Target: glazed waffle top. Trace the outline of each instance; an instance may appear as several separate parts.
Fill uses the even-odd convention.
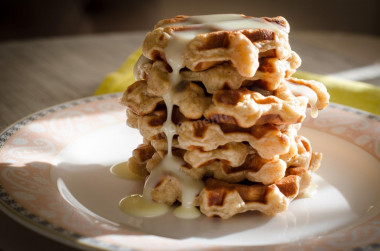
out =
[[[235,90],[229,89],[221,89],[216,91],[211,96],[205,92],[201,83],[188,82],[184,82],[174,90],[172,96],[173,102],[184,116],[189,119],[199,119],[203,117],[210,120],[215,120],[219,122],[225,122],[234,123],[246,128],[258,124],[264,124],[268,123],[283,124],[297,123],[302,122],[305,116],[305,112],[308,105],[320,110],[326,107],[329,100],[329,96],[324,85],[316,81],[309,81],[292,78],[288,78],[283,80],[277,89],[270,91],[255,86],[243,87]],[[128,87],[122,98],[121,103],[131,109],[131,111],[137,115],[142,116],[152,113],[159,105],[163,105],[163,97],[151,94],[148,90],[148,85],[146,80],[140,80]],[[307,96],[301,94],[305,92]]]

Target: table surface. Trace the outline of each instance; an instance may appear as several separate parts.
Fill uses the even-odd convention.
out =
[[[8,126],[27,115],[50,106],[74,99],[91,96],[107,74],[120,66],[129,54],[139,47],[146,32],[126,32],[126,33],[91,35],[31,40],[15,41],[0,43],[0,132]],[[330,74],[347,77],[380,86],[380,37],[356,34],[300,31],[290,33],[290,42],[292,47],[301,57],[303,62],[300,70],[321,74]],[[0,211],[0,251],[19,250],[30,250],[30,246],[35,250],[77,250],[45,237],[26,228]]]

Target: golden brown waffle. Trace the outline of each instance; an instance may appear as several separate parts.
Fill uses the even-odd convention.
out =
[[[269,160],[263,159],[256,154],[250,154],[240,166],[233,167],[219,160],[215,160],[205,165],[198,168],[193,168],[189,166],[183,167],[182,171],[195,179],[200,179],[204,177],[212,177],[218,180],[234,183],[242,182],[246,179],[255,182],[259,182],[266,185],[274,183],[285,176],[286,166],[286,162],[278,158],[274,158]]]
[[[173,122],[177,125],[176,129],[178,136],[178,148],[189,150],[200,149],[203,151],[209,151],[232,142],[246,142],[259,153],[260,156],[269,159],[276,155],[288,153],[298,129],[300,125],[296,124],[287,126],[275,126],[270,124],[253,126],[249,128],[241,128],[234,124],[218,123],[213,123],[207,120],[190,121],[182,116],[178,109],[174,109],[173,115]],[[166,137],[162,131],[162,126],[166,118],[166,113],[165,109],[158,109],[148,115],[144,116],[137,116],[130,111],[128,122],[130,126],[137,128],[144,138],[149,140],[158,152],[167,149]],[[176,145],[177,141],[175,140],[174,145]]]
[[[133,152],[131,157],[129,159],[127,168],[133,173],[140,177],[144,177],[148,175],[148,170],[147,172],[146,166],[147,162],[152,158],[155,152],[155,150],[151,145],[147,144],[140,144]]]
[[[221,64],[200,72],[194,72],[184,68],[180,73],[182,80],[187,81],[191,81],[202,82],[208,93],[213,93],[218,90],[223,89],[238,89],[242,86],[256,86],[266,90],[272,91],[275,90],[283,79],[289,77],[300,66],[301,61],[298,55],[294,51],[287,60],[280,60],[276,58],[260,58],[258,70],[253,77],[244,77],[240,75],[234,67],[227,63]],[[157,61],[149,61],[136,66],[137,70],[136,79],[141,80],[147,80],[148,88],[148,92],[153,95],[161,96],[168,92],[170,85],[170,80],[169,75],[172,68],[164,62],[159,60]]]
[[[291,92],[296,96],[307,95],[308,93],[308,98],[311,99],[313,98],[309,96],[317,95],[316,96],[315,100],[316,104],[315,105],[318,110],[322,110],[328,106],[330,96],[325,86],[321,83],[314,80],[306,80],[294,78],[288,78],[286,79],[288,87],[290,85],[288,84],[298,87],[305,87],[306,91],[303,91],[297,92],[297,90]],[[309,107],[311,102],[313,101],[309,100]]]
[[[303,121],[308,103],[310,103],[310,98],[299,94],[294,95],[289,86],[304,86],[309,93],[315,96],[315,101],[316,109],[323,109],[328,104],[329,96],[326,89],[321,83],[314,81],[307,81],[291,78],[283,81],[275,91],[269,92],[260,88],[250,87],[244,87],[237,90],[218,90],[210,97],[207,96],[201,86],[192,82],[181,85],[173,92],[173,103],[178,106],[181,113],[188,119],[198,119],[203,116],[212,121],[227,123],[233,123],[245,128],[260,124],[274,123],[277,124],[290,124],[299,123]],[[147,81],[141,80],[128,87],[122,98],[121,103],[131,109],[133,113],[142,116],[153,112],[156,107],[163,103],[163,97],[153,96],[147,92]]]
[[[212,99],[213,103],[208,107],[204,113],[205,117],[212,120],[222,116],[232,118],[230,119],[241,127],[247,128],[259,124],[273,123],[278,124],[288,124],[299,123],[303,121],[307,107],[308,99],[303,96],[295,97],[290,91],[286,84],[281,84],[273,93],[273,95],[267,95],[256,90],[250,90],[246,88],[241,88],[238,90],[219,90],[215,92]]]
[[[237,167],[243,164],[248,154],[251,154],[257,152],[247,144],[235,142],[230,142],[211,151],[202,151],[199,147],[191,151],[187,151],[184,155],[184,161],[194,168],[198,168],[206,165],[214,161],[214,160],[218,160],[229,166],[233,167]]]
[[[218,217],[227,219],[239,213],[256,210],[268,215],[273,215],[286,210],[290,202],[299,195],[301,177],[296,175],[290,175],[278,180],[275,184],[265,185],[258,183],[230,183],[210,178],[205,181],[205,186],[201,191],[199,195],[194,202],[195,205],[200,207],[200,211],[208,217]],[[163,176],[161,181],[154,189],[152,193],[152,197],[154,201],[171,205],[176,201],[181,201],[181,186],[177,178],[168,174]]]
[[[221,116],[228,117],[237,124],[242,127],[249,127],[253,125],[270,123],[281,124],[286,124],[299,123],[303,121],[307,104],[310,106],[315,106],[315,109],[320,110],[324,109],[327,105],[329,101],[329,95],[324,85],[316,81],[309,81],[292,78],[284,80],[278,88],[271,94],[256,89],[250,90],[247,88],[241,88],[238,90],[219,90],[214,93],[213,98],[213,104],[207,108],[203,115],[210,120]]]
[[[271,159],[264,159],[258,155],[254,149],[247,145],[242,143],[229,143],[214,150],[205,152],[198,149],[191,151],[186,151],[179,149],[176,143],[173,150],[176,155],[184,159],[185,163],[182,167],[182,171],[191,177],[198,180],[207,177],[212,177],[219,180],[235,183],[240,182],[246,179],[255,182],[259,182],[266,185],[274,183],[285,176],[285,174],[306,175],[301,190],[309,185],[311,173],[318,169],[321,159],[321,154],[312,152],[309,141],[303,136],[295,136],[296,150],[280,156],[276,156]],[[144,168],[147,172],[151,172],[155,165],[161,162],[162,158],[166,155],[166,148],[157,151],[151,146],[141,145],[135,150],[134,154],[138,160],[138,164],[147,163],[146,167],[142,165],[137,166],[131,171],[137,173],[143,173],[143,171],[137,171],[134,169]],[[145,157],[137,158],[136,153],[136,151],[140,152],[139,156],[142,155]],[[294,170],[290,174],[289,170]]]
[[[278,181],[285,176],[296,175],[300,177],[299,190],[299,195],[302,196],[308,195],[309,189],[313,188],[312,173],[319,169],[322,157],[321,153],[313,152],[311,155],[311,161],[308,166],[291,166],[286,169],[286,165],[291,163],[286,163],[280,159],[264,160],[253,154],[248,156],[244,164],[236,168],[227,165],[220,161],[214,161],[207,165],[199,168],[192,168],[186,165],[182,166],[182,171],[186,173],[191,177],[195,179],[201,179],[204,177],[211,177],[218,180],[230,183],[237,183],[242,182],[246,179],[252,181],[260,182],[260,184],[269,185]],[[131,157],[128,163],[128,167],[131,172],[141,177],[147,176],[157,164],[161,162],[163,156],[160,156],[157,152],[152,155],[152,158],[144,163],[139,163],[135,157]],[[159,194],[160,192],[170,188],[164,188],[166,185],[160,187],[160,189],[155,191],[155,196],[165,198],[166,194]],[[167,199],[173,203],[178,196]],[[171,184],[179,181],[173,181],[173,177],[169,175]],[[172,194],[180,194],[180,188],[178,191]],[[159,199],[156,201],[163,201],[163,199]]]
[[[312,150],[311,145],[308,139],[302,136],[298,135],[297,135],[294,140],[295,144],[291,146],[296,148],[290,149],[288,153],[281,156],[280,158],[287,162],[287,166],[290,167],[301,167],[305,168],[309,166],[311,161],[312,155]]]
[[[230,165],[228,156],[239,156],[233,148],[224,150],[225,155],[220,158],[213,157],[212,154],[215,150],[203,153],[207,156],[208,152],[210,154],[209,158],[204,158],[202,165],[192,166],[191,164],[193,160],[189,158],[185,156],[194,151],[187,151],[184,156],[184,160],[189,164],[182,170],[195,179],[201,179],[205,176],[212,177],[221,180],[234,183],[243,181],[245,179],[255,182],[260,182],[266,185],[273,183],[285,176],[285,170],[288,168],[297,168],[301,170],[313,172],[319,167],[320,159],[320,153],[312,153],[308,139],[298,135],[295,140],[297,145],[297,150],[291,158],[287,160],[284,156],[276,156],[271,159],[263,159],[256,153],[251,151],[241,163],[240,165]],[[195,154],[200,153],[196,150],[193,159],[196,159]],[[315,158],[311,164],[312,155]]]
[[[187,121],[182,123],[177,127],[178,139],[176,136],[173,141],[173,147],[188,150],[196,150],[198,149],[205,152],[213,150],[232,142],[247,142],[262,158],[270,159],[278,155],[289,154],[290,149],[293,149],[295,145],[294,138],[296,136],[299,125],[280,126],[276,126],[268,124],[266,125],[254,126],[250,128],[240,128],[235,125],[211,123],[202,121],[204,123],[198,123],[201,121]],[[167,151],[167,142],[164,134],[162,133],[147,138],[157,151]],[[145,136],[149,136],[149,129],[145,135]],[[144,132],[147,130],[140,130],[140,132]]]
[[[178,16],[170,20],[163,21],[158,23],[153,31],[147,34],[143,43],[143,52],[144,56],[152,60],[160,60],[167,61],[166,49],[173,37],[190,34],[194,34],[194,37],[189,40],[183,53],[184,63],[183,67],[186,67],[192,71],[203,71],[217,64],[225,62],[230,62],[238,70],[239,74],[245,77],[253,77],[259,65],[258,58],[272,56],[282,59],[287,59],[290,55],[291,50],[288,41],[288,36],[289,26],[287,22],[283,17],[267,18],[254,18],[241,15],[235,18],[250,20],[259,24],[258,28],[244,28],[236,30],[225,30],[209,24],[202,24],[193,18],[185,16]]]
[[[211,99],[205,95],[203,88],[196,84],[191,82],[189,82],[179,87],[180,89],[173,94],[173,103],[178,106],[180,111],[186,118],[191,119],[198,119],[202,117],[204,110],[211,104]],[[163,104],[163,98],[158,96],[153,96],[147,92],[147,83],[144,79],[136,82],[128,87],[123,96],[121,100],[121,104],[127,106],[131,111],[137,115],[141,116],[146,115],[153,112],[158,105]]]
[[[173,143],[175,149],[173,153],[188,162],[181,170],[195,179],[201,179],[206,176],[214,177],[206,181],[206,186],[200,194],[195,203],[199,204],[202,213],[208,216],[218,216],[222,218],[229,218],[235,214],[251,210],[257,210],[269,215],[273,215],[286,209],[290,201],[298,195],[303,196],[312,185],[312,177],[311,173],[318,169],[321,159],[321,153],[311,153],[311,146],[307,139],[301,136],[295,136],[296,149],[290,148],[293,153],[286,153],[278,158],[266,160],[257,155],[251,147],[241,143],[230,143],[219,149],[204,153],[197,148],[193,153],[178,149],[179,145],[176,139]],[[153,170],[161,161],[166,152],[167,146],[160,146],[140,145],[133,153],[133,161],[128,162],[131,171],[141,176],[145,175]],[[181,201],[181,185],[178,179],[168,173],[162,179],[153,190],[152,197],[155,201],[171,205],[177,200]],[[245,157],[234,155],[238,151],[246,155],[243,165],[236,166]],[[250,185],[244,184],[245,179],[258,182]],[[198,169],[191,167],[189,162],[198,165]],[[199,162],[194,160],[198,154]],[[236,205],[244,205],[241,209]],[[261,199],[254,200],[258,195]],[[161,151],[155,152],[158,147]],[[220,201],[215,204],[211,201]],[[232,162],[235,166],[230,165]],[[166,139],[162,139],[166,143]]]
[[[199,148],[206,152],[217,148],[230,142],[247,142],[263,158],[270,159],[274,156],[287,153],[293,141],[298,129],[298,125],[291,125],[281,128],[269,124],[257,126],[253,126],[250,128],[241,128],[231,124],[204,123],[192,122],[188,121],[181,124],[178,131],[178,140],[179,144],[182,149],[191,150]]]
[[[134,113],[141,116],[153,112],[156,107],[158,103],[163,102],[162,97],[155,96],[148,93],[147,88],[146,81],[138,81],[133,84],[129,86],[124,93],[121,99],[121,104],[128,107]]]
[[[267,186],[255,183],[249,185],[241,184],[233,184],[213,179],[206,180],[205,188],[202,190],[198,198],[200,209],[202,213],[209,217],[213,217],[217,216],[224,219],[228,219],[234,215],[248,211],[252,211],[256,210],[268,215],[273,216],[280,212],[285,211],[292,200],[298,196],[300,177],[295,175],[290,175],[280,180],[273,184]]]
[[[291,166],[287,169],[286,174],[287,175],[296,175],[300,177],[301,177],[300,186],[299,196],[302,197],[304,196],[307,197],[312,193],[315,188],[315,186],[312,173],[313,173],[319,169],[322,159],[322,153],[316,152],[312,152],[311,157],[310,163],[307,169],[300,166]]]

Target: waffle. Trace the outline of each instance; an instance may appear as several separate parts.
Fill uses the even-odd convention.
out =
[[[138,81],[129,86],[123,95],[120,101],[121,104],[128,107],[132,112],[138,115],[145,115],[153,112],[156,107],[158,103],[163,102],[162,97],[155,96],[148,93],[147,88],[146,81],[142,80],[143,81]]]
[[[178,106],[181,113],[188,119],[198,119],[204,117],[212,121],[233,123],[245,128],[260,124],[274,123],[275,124],[290,124],[302,122],[305,116],[306,108],[312,106],[320,110],[325,108],[328,104],[329,96],[326,89],[321,83],[314,81],[306,81],[293,78],[285,79],[275,91],[269,92],[260,88],[250,87],[243,87],[237,90],[223,89],[216,91],[212,96],[212,98],[207,96],[201,86],[193,82],[189,82],[182,85],[173,93],[173,103]],[[144,79],[136,82],[127,89],[121,101],[122,104],[128,107],[136,114],[142,116],[153,112],[156,107],[163,103],[163,97],[153,96],[147,92],[147,83]],[[306,96],[300,95],[297,91],[295,96],[289,86],[295,87],[300,86],[305,87],[310,95]]]
[[[228,124],[187,122],[181,124],[178,134],[178,142],[182,149],[192,150],[193,149],[200,148],[204,151],[209,151],[226,144],[230,142],[246,142],[254,148],[261,157],[269,159],[276,155],[284,154],[288,152],[291,144],[297,131],[297,126],[289,126],[288,128],[284,129],[269,124],[265,125],[253,126],[247,129]]]
[[[176,125],[176,134],[178,134],[178,147],[186,150],[201,149],[205,151],[213,150],[230,142],[248,142],[263,158],[270,158],[275,155],[284,154],[288,152],[294,140],[293,139],[299,129],[299,124],[277,126],[269,124],[261,125],[256,125],[249,128],[242,128],[234,124],[222,123],[216,123],[205,120],[201,120],[191,121],[186,118],[176,109],[173,110],[173,121]],[[128,124],[134,128],[138,128],[143,137],[151,141],[157,150],[163,150],[167,148],[166,138],[163,132],[162,127],[166,119],[166,109],[158,109],[148,115],[144,116],[137,116],[132,112],[128,112]]]
[[[234,167],[238,167],[244,163],[247,155],[257,152],[253,148],[246,144],[242,143],[234,142],[230,142],[211,151],[203,151],[198,148],[192,151],[187,151],[184,155],[184,161],[194,168],[198,168],[206,165],[211,162],[215,160],[219,160],[224,163],[230,166]]]
[[[146,177],[148,174],[148,170],[146,169],[146,165],[148,161],[152,158],[156,151],[155,150],[150,144],[140,144],[132,153],[132,157],[129,158],[128,163],[128,169],[133,173],[140,177]]]
[[[157,202],[172,205],[178,201],[187,206],[196,205],[204,215],[211,217],[217,216],[226,219],[243,212],[256,210],[268,215],[274,215],[285,210],[295,197],[307,195],[313,186],[313,173],[319,168],[322,158],[322,153],[313,152],[309,140],[297,134],[309,108],[313,118],[328,105],[329,95],[324,85],[316,81],[298,79],[290,77],[301,64],[301,59],[290,47],[288,41],[289,25],[283,17],[255,18],[242,15],[229,14],[208,16],[178,16],[158,22],[154,30],[147,34],[142,46],[143,52],[134,69],[136,82],[127,88],[120,102],[127,107],[127,124],[133,128],[137,128],[143,137],[144,144],[138,145],[128,163],[128,167],[131,172],[148,179],[146,183],[150,198]],[[240,25],[237,29],[229,27],[236,22]],[[188,185],[197,183],[196,190]],[[202,180],[205,187],[199,186]]]
[[[208,107],[211,102],[211,99],[205,96],[204,91],[201,87],[194,83],[190,82],[181,86],[181,90],[178,90],[173,96],[173,103],[178,106],[181,112],[186,118],[193,119],[198,119],[202,117],[205,109]],[[163,98],[158,96],[153,96],[147,92],[147,82],[143,80],[136,82],[128,87],[121,100],[121,104],[127,106],[134,113],[141,116],[146,115],[153,112],[158,105],[163,104]]]
[[[204,188],[194,202],[194,205],[199,206],[202,213],[209,217],[213,217],[217,216],[226,220],[236,214],[256,210],[271,216],[286,210],[290,202],[297,197],[301,197],[308,193],[307,191],[313,187],[311,171],[301,167],[290,167],[286,172],[285,177],[280,178],[276,182],[266,185],[262,183],[251,182],[232,183],[214,178],[210,178],[206,179]],[[171,205],[177,201],[181,201],[181,184],[178,178],[167,173],[155,187],[152,192],[152,197],[154,201]]]
[[[236,22],[242,20],[256,22],[258,28],[250,28],[234,30],[225,30],[210,23],[206,23],[200,24],[199,19],[185,16],[178,16],[173,19],[160,22],[156,25],[154,30],[146,35],[142,48],[144,56],[152,60],[162,60],[167,62],[168,58],[166,49],[169,45],[174,36],[186,36],[186,34],[195,34],[194,38],[191,38],[186,45],[183,57],[183,66],[193,71],[202,71],[224,62],[230,62],[236,68],[240,75],[247,77],[253,77],[259,65],[259,58],[262,57],[274,56],[280,59],[286,59],[291,55],[291,50],[288,41],[289,26],[287,22],[283,17],[267,18],[255,18],[242,15],[235,15]]]
[[[230,183],[215,179],[210,178],[205,181],[205,186],[195,200],[194,205],[199,206],[201,212],[207,216],[212,217],[217,216],[224,219],[227,219],[239,213],[256,210],[268,215],[272,216],[278,213],[286,210],[290,202],[298,196],[300,188],[301,177],[296,175],[289,175],[270,185],[265,185],[258,183]],[[177,178],[168,174],[164,176],[158,185],[154,189],[152,193],[152,197],[154,201],[171,205],[176,201],[181,201],[181,184]]]
[[[238,90],[219,90],[213,94],[213,102],[204,113],[204,116],[209,119],[217,118],[220,116],[228,116],[237,124],[242,127],[249,127],[256,124],[264,124],[268,123],[283,124],[301,123],[305,116],[305,112],[307,105],[312,106],[316,109],[321,110],[327,106],[329,98],[326,88],[320,83],[316,81],[310,81],[300,80],[293,78],[283,80],[283,83],[270,95],[257,89],[250,90],[246,88],[241,88]],[[300,86],[304,87],[308,92],[308,96],[298,94],[302,91],[294,90]],[[293,92],[297,93],[294,96]]]
[[[289,150],[295,144],[294,139],[298,129],[298,125],[294,125],[283,127],[276,127],[270,124],[250,127],[252,128],[240,128],[236,126],[228,124],[221,124],[205,122],[199,123],[200,121],[188,121],[181,123],[177,129],[178,137],[174,138],[173,143],[174,147],[186,150],[194,150],[199,149],[203,151],[209,151],[214,150],[221,146],[225,145],[231,142],[247,142],[258,154],[264,158],[270,159],[274,156],[284,154],[288,154]],[[167,149],[167,144],[165,135],[159,130],[155,131],[150,127],[151,131],[140,128],[140,133],[145,133],[144,136],[155,135],[148,138],[150,142],[158,152]]]
[[[191,151],[182,151],[175,142],[176,151],[184,160],[186,164],[181,170],[194,179],[201,179],[206,176],[229,182],[240,182],[246,179],[255,182],[260,182],[267,185],[275,182],[284,176],[287,168],[296,168],[312,172],[316,171],[319,167],[321,159],[320,153],[316,153],[312,152],[310,144],[308,140],[301,136],[295,136],[296,150],[290,150],[290,152],[283,155],[274,156],[272,159],[265,159],[259,156],[254,149],[247,145],[242,143],[229,143],[217,149],[210,151],[202,151],[198,149]],[[150,172],[156,163],[159,163],[166,153],[165,148],[162,150],[157,150],[157,154],[153,155],[146,170]]]
[[[187,151],[184,155],[184,159],[187,164],[182,170],[190,176],[196,179],[201,179],[206,176],[233,183],[240,182],[246,179],[253,182],[260,182],[266,185],[273,183],[284,177],[287,168],[296,168],[307,171],[313,172],[317,170],[320,162],[319,153],[312,153],[309,141],[305,138],[301,136],[297,136],[295,141],[297,145],[297,151],[293,153],[291,158],[288,158],[288,154],[276,156],[270,159],[265,159],[261,157],[253,151],[240,152],[238,155],[236,150],[242,148],[242,146],[229,149],[216,150],[204,153],[207,157],[202,158],[202,154],[199,154],[199,151]],[[218,153],[222,152],[225,154],[220,157],[215,156],[214,152]],[[232,160],[239,156],[239,162],[233,163]],[[196,158],[197,154],[203,163],[199,165],[200,161]],[[196,159],[198,165],[192,165]],[[314,156],[313,162],[311,162],[312,156]]]
[[[290,77],[301,64],[301,60],[297,54],[292,51],[291,56],[285,60],[281,60],[276,58],[268,58],[264,57],[259,59],[259,66],[254,76],[252,77],[244,77],[240,75],[234,67],[227,63],[216,65],[216,66],[200,72],[194,72],[185,68],[180,72],[181,78],[185,81],[190,81],[201,82],[205,87],[207,92],[211,94],[221,89],[230,89],[234,90],[238,89],[242,86],[257,86],[263,89],[271,91],[275,90],[284,78]],[[144,63],[137,65],[137,74],[135,74],[135,78],[139,80],[147,80],[148,88],[148,92],[153,95],[161,96],[167,93],[170,88],[170,73],[171,69],[169,65],[161,60],[155,61],[143,61]]]
[[[292,92],[295,96],[301,96],[306,94],[309,100],[309,107],[314,105],[316,110],[322,110],[328,106],[330,96],[326,88],[322,83],[312,80],[305,80],[293,78],[287,78],[286,81],[287,84],[290,88]],[[301,90],[300,90],[296,88],[300,88],[301,86]]]
[[[299,187],[300,177],[295,175],[290,175],[272,184],[267,186],[260,184],[244,185],[246,184],[233,184],[214,179],[210,179],[206,180],[206,186],[199,195],[198,201],[201,212],[207,216],[212,217],[217,216],[226,220],[236,214],[256,210],[268,215],[272,216],[278,213],[286,210],[290,202],[298,195]]]
[[[296,150],[291,150],[291,157],[287,154],[276,156],[271,159],[264,159],[259,156],[253,148],[242,143],[229,143],[224,146],[212,151],[203,152],[198,149],[191,151],[185,151],[181,149],[176,145],[174,153],[184,159],[185,163],[180,169],[189,176],[198,180],[207,177],[212,177],[216,179],[232,183],[240,182],[246,179],[253,182],[260,182],[266,185],[274,183],[282,178],[286,175],[296,175],[304,177],[300,190],[303,191],[304,187],[308,187],[311,181],[311,173],[316,171],[319,167],[321,160],[321,154],[316,152],[312,152],[310,143],[304,136],[296,136],[295,140],[296,144]],[[145,145],[140,145],[134,152],[133,158],[137,159],[135,167],[129,169],[139,175],[151,172],[155,165],[159,164],[166,153],[165,149],[156,151],[153,146]]]

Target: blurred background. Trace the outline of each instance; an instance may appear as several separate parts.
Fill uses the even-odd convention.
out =
[[[253,16],[274,16],[281,15],[287,18],[293,30],[320,30],[362,33],[378,36],[380,32],[380,0],[294,0],[290,1],[278,0],[263,0],[259,1],[247,0],[219,0],[215,1],[205,0],[157,0],[153,1],[141,0],[137,1],[119,0],[67,0],[63,1],[45,0],[0,0],[0,41],[30,38],[113,32],[136,30],[148,30],[159,20],[181,14],[193,15],[198,14],[227,13],[241,13]]]

